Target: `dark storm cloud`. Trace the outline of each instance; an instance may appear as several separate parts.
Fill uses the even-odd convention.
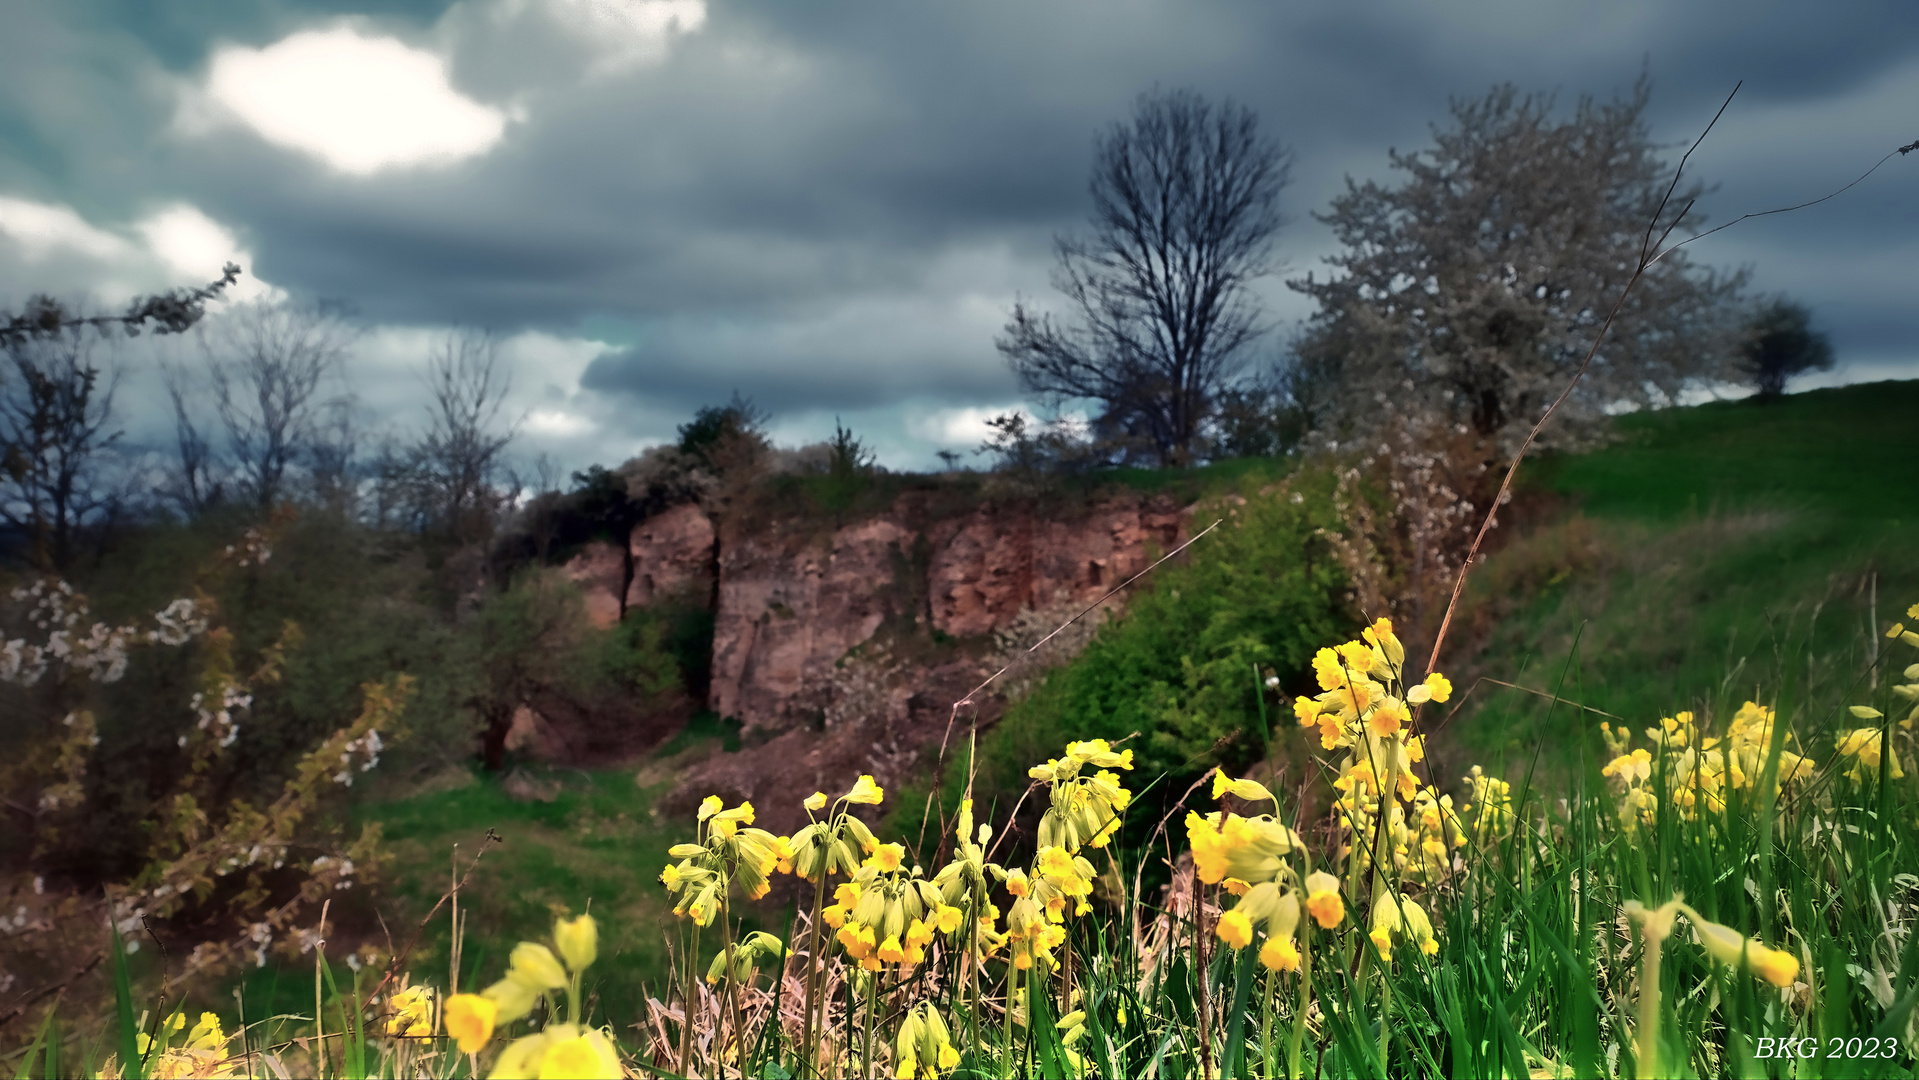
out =
[[[1451,97],[1476,97],[1503,80],[1571,100],[1627,92],[1644,65],[1655,82],[1650,122],[1661,140],[1691,139],[1739,78],[1747,85],[1697,160],[1701,178],[1725,182],[1706,208],[1717,220],[1826,192],[1919,130],[1909,99],[1886,89],[1919,68],[1919,9],[1910,4],[1416,3],[1250,5],[1221,3],[719,4],[659,57],[598,74],[578,41],[526,30],[530,2],[504,32],[478,0],[449,14],[443,3],[160,5],[103,1],[8,11],[1,29],[0,87],[15,106],[0,112],[0,194],[72,204],[92,220],[129,221],[152,199],[187,200],[246,239],[263,278],[299,293],[348,299],[372,321],[410,325],[475,324],[564,334],[610,326],[619,345],[584,368],[582,393],[689,408],[743,389],[775,409],[878,408],[897,400],[1005,403],[1015,392],[991,340],[1015,294],[1050,304],[1051,236],[1081,224],[1092,142],[1149,86],[1188,86],[1250,105],[1297,156],[1279,255],[1292,274],[1316,269],[1331,240],[1313,217],[1352,175],[1387,179],[1387,147],[1422,148]],[[218,41],[260,46],[351,14],[374,31],[449,53],[458,89],[518,116],[491,150],[455,164],[346,177],[234,127],[187,135],[171,129],[177,87],[197,84]],[[1878,270],[1911,255],[1914,177],[1907,167],[1811,213],[1744,225],[1698,246],[1703,262],[1753,266],[1756,285],[1809,298],[1841,348],[1890,356],[1914,335],[1905,307]],[[1300,299],[1267,282],[1280,321],[1306,314]]]

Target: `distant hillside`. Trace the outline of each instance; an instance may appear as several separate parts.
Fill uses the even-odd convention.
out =
[[[1743,399],[1620,417],[1617,443],[1589,454],[1544,459],[1524,477],[1526,491],[1562,495],[1567,505],[1552,520],[1504,547],[1475,576],[1466,613],[1471,662],[1442,665],[1542,690],[1560,687],[1565,699],[1624,717],[1637,729],[1683,708],[1722,714],[1748,698],[1831,701],[1859,672],[1872,644],[1869,622],[1874,605],[1882,618],[1919,600],[1919,381],[1898,381],[1806,392],[1771,403]],[[1598,743],[1569,737],[1604,718],[1486,683],[1469,696],[1436,740],[1448,769],[1497,760],[1571,767]]]

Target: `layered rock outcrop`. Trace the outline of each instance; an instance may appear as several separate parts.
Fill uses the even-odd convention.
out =
[[[624,546],[601,541],[588,542],[563,567],[563,573],[582,588],[588,617],[596,628],[605,629],[619,623],[628,609],[670,598],[709,603],[714,574],[717,536],[712,519],[695,504],[683,504],[646,519],[632,529]]]
[[[1186,513],[1174,505],[1124,495],[1096,504],[1085,515],[1066,520],[1041,517],[1029,510],[983,507],[961,521],[938,543],[928,576],[934,627],[957,638],[981,635],[1006,626],[1021,610],[1067,599],[1089,603],[1136,573],[1183,538]]]
[[[933,628],[958,639],[980,636],[1009,625],[1022,610],[1068,599],[1090,603],[1181,541],[1187,512],[1172,501],[1127,494],[1052,518],[1029,506],[982,505],[961,516],[926,520],[904,499],[882,517],[839,529],[825,538],[797,544],[764,534],[722,541],[710,705],[723,715],[738,716],[747,729],[779,730],[817,717],[832,701],[835,670],[849,651],[867,643],[889,619],[905,627],[930,621]]]
[[[822,533],[802,521],[717,532],[713,520],[695,504],[676,506],[637,525],[624,546],[596,542],[583,548],[564,568],[586,593],[587,609],[597,626],[613,626],[630,608],[672,599],[713,603],[714,633],[708,706],[724,716],[738,717],[749,731],[776,732],[823,719],[843,688],[835,686],[844,660],[890,622],[903,629],[926,625],[954,638],[977,638],[1010,625],[1022,611],[1066,600],[1089,604],[1185,539],[1189,509],[1164,498],[1122,493],[1092,504],[1049,512],[1030,503],[984,503],[941,515],[906,495],[881,515]]]

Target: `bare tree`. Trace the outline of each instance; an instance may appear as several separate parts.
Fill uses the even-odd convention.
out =
[[[1511,450],[1579,366],[1612,301],[1635,271],[1649,220],[1658,232],[1683,216],[1703,190],[1694,184],[1664,203],[1666,169],[1643,121],[1651,89],[1643,76],[1630,96],[1605,102],[1582,97],[1569,117],[1560,119],[1551,96],[1521,96],[1508,84],[1479,100],[1453,102],[1451,127],[1435,129],[1431,149],[1389,156],[1406,181],[1397,187],[1352,182],[1324,216],[1346,248],[1328,259],[1336,273],[1288,282],[1321,305],[1295,350],[1300,364],[1339,383],[1336,439],[1368,431],[1383,396],[1397,409],[1415,409]],[[1614,403],[1658,404],[1674,399],[1691,381],[1724,377],[1743,274],[1715,275],[1675,252],[1646,271],[1569,408],[1577,418],[1598,419]],[[1555,429],[1561,440],[1579,435],[1578,424]]]
[[[241,305],[206,327],[202,331],[203,373],[226,442],[226,470],[237,496],[264,510],[286,495],[289,470],[313,468],[315,453],[328,436],[323,421],[338,408],[338,401],[320,396],[329,377],[336,377],[357,334],[337,312],[325,307],[261,300]],[[176,382],[173,386],[180,429],[183,473],[191,446],[201,451],[200,460],[206,462],[205,439],[198,431]]]
[[[428,359],[425,381],[431,396],[428,430],[415,450],[429,504],[425,509],[431,524],[461,542],[479,541],[490,535],[500,513],[513,502],[513,493],[502,489],[503,453],[517,433],[517,424],[502,424],[501,415],[512,381],[498,362],[498,340],[488,334],[475,331],[451,332]]]
[[[996,344],[1027,390],[1055,404],[1067,398],[1093,399],[1103,405],[1094,427],[1105,439],[1133,442],[1164,463],[1188,462],[1216,406],[1217,395],[1238,371],[1243,348],[1264,330],[1247,285],[1270,271],[1270,244],[1282,222],[1276,203],[1290,170],[1290,152],[1259,135],[1256,114],[1229,101],[1216,106],[1192,90],[1142,94],[1130,124],[1117,124],[1098,140],[1089,186],[1094,204],[1091,235],[1057,237],[1055,283],[1076,309],[1077,325],[1063,325],[1018,303]]]
[[[94,339],[75,318],[53,334],[13,336],[0,340],[6,363],[0,378],[0,446],[5,448],[4,467],[0,467],[0,519],[27,533],[34,562],[43,569],[65,572],[71,565],[77,531],[109,514],[120,496],[107,475],[108,461],[121,432],[111,430],[118,368],[102,369],[93,359]]]

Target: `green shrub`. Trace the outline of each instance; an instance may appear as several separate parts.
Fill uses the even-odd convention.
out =
[[[997,797],[1008,806],[1026,784],[1026,768],[1055,755],[1067,741],[1102,738],[1133,748],[1140,785],[1164,777],[1141,796],[1146,805],[1129,819],[1149,830],[1161,815],[1145,806],[1170,806],[1191,780],[1215,764],[1238,765],[1256,755],[1263,741],[1262,680],[1275,672],[1290,685],[1301,678],[1315,649],[1355,619],[1344,600],[1347,574],[1323,533],[1340,528],[1332,503],[1333,475],[1314,470],[1245,496],[1241,506],[1232,497],[1204,502],[1193,518],[1195,529],[1222,522],[1180,558],[1161,566],[1073,663],[1051,673],[1034,693],[1013,705],[1000,722],[980,739],[975,796],[983,809]],[[964,764],[947,769],[943,802],[955,807],[966,782]],[[925,806],[924,794],[900,799],[902,808]]]

